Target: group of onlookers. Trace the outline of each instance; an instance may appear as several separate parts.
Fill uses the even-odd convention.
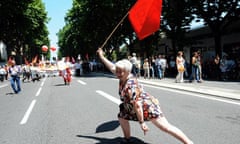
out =
[[[153,56],[148,58],[144,58],[142,61],[140,57],[136,57],[136,53],[133,53],[132,56],[129,56],[129,60],[132,64],[132,71],[133,75],[137,76],[138,77],[142,76],[146,79],[147,77],[148,79],[151,78],[163,79],[165,76],[166,70],[168,67],[167,61],[164,55]]]
[[[221,58],[217,55],[211,59],[208,60],[204,63],[203,64],[204,77],[209,78],[207,79],[221,80],[225,81],[226,80],[240,80],[240,58],[234,58],[225,54],[225,55]]]
[[[21,90],[21,79],[23,83],[26,80],[30,81],[31,79],[34,83],[35,80],[40,80],[41,76],[37,73],[33,73],[33,72],[30,67],[32,66],[28,65],[16,65],[16,64],[15,60],[11,60],[10,63],[3,66],[2,65],[0,70],[1,76],[2,79],[3,77],[3,80],[1,79],[2,81],[5,80],[10,80],[10,83],[13,90],[16,94],[20,92]]]
[[[183,81],[184,83],[184,77],[189,77],[189,82],[191,82],[195,81],[199,83],[203,82],[202,81],[202,64],[201,55],[200,51],[197,51],[193,52],[193,54],[191,58],[191,67],[190,69],[189,66],[190,64],[188,64],[184,57],[184,53],[181,51],[180,50],[177,54],[176,60],[176,64],[177,72],[178,72],[176,78],[176,82],[182,83]],[[189,74],[189,70],[191,70],[190,76]]]
[[[142,76],[146,79],[147,78],[153,78],[162,79],[167,76],[176,77],[176,82],[181,83],[185,81],[190,82],[196,82],[200,83],[203,82],[203,79],[207,79],[224,80],[228,79],[230,75],[234,75],[236,78],[240,79],[240,60],[236,62],[232,60],[228,59],[225,54],[222,59],[217,55],[212,61],[211,65],[207,62],[202,60],[202,55],[200,51],[195,51],[193,52],[189,62],[185,58],[183,51],[179,51],[176,57],[172,56],[167,59],[165,55],[161,54],[154,56],[144,58],[136,57],[136,53],[132,53],[132,55],[128,57],[129,61],[133,64],[132,73],[138,77]],[[234,73],[235,74],[230,74],[230,72]]]
[[[195,51],[197,52],[193,52],[193,55],[191,59],[191,66],[192,64],[191,69],[192,70],[191,73],[189,80],[191,82],[193,81],[202,82],[202,64],[201,55],[200,51]]]
[[[178,67],[181,65],[185,66],[184,65],[184,60],[179,53],[177,60],[173,57],[170,58],[169,63],[165,55],[161,54],[142,59],[141,58],[136,56],[136,53],[133,53],[132,56],[127,57],[132,64],[132,74],[138,77],[142,76],[146,79],[147,78],[162,79],[166,77],[168,75],[175,75],[176,73],[176,67]],[[183,75],[181,74],[176,77],[178,77],[178,81],[181,82],[183,81]]]

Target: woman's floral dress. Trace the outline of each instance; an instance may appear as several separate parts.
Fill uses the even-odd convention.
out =
[[[157,99],[156,99],[152,96],[143,90],[143,87],[139,85],[137,79],[135,78],[131,78],[127,80],[126,84],[123,84],[119,83],[119,92],[120,98],[122,102],[119,107],[120,107],[120,111],[118,115],[118,117],[129,120],[138,121],[138,120],[135,110],[134,112],[133,104],[130,102],[133,101],[140,101],[142,106],[144,119],[145,121],[149,121],[150,119],[160,117],[158,116],[163,116],[163,114],[161,110]]]

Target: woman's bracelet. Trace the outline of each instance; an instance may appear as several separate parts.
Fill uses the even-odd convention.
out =
[[[144,122],[144,120],[138,122],[141,124],[145,123]]]

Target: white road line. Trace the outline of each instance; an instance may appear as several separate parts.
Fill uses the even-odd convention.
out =
[[[33,108],[36,102],[36,100],[33,100],[30,105],[23,118],[20,123],[22,125],[27,123],[25,122],[27,122]]]
[[[45,82],[46,78],[44,78],[39,89],[38,90],[35,96],[39,96],[40,93]]]
[[[33,100],[30,105],[23,118],[20,123],[21,125],[26,124],[27,121],[31,113],[34,106],[35,106],[36,100]],[[40,87],[37,92],[35,96],[39,96],[39,95],[41,91],[43,86],[46,79],[46,77],[42,82]]]
[[[78,80],[79,83],[83,85],[86,85],[86,83],[80,80]]]
[[[45,77],[41,84],[41,88],[43,86],[46,79]]]
[[[42,89],[42,87],[40,87],[37,92],[35,96],[39,96],[40,93]]]
[[[0,88],[2,88],[8,86],[8,84],[4,84],[0,86]]]
[[[121,102],[120,100],[104,92],[100,90],[96,90],[97,93],[101,95],[115,103],[119,105]]]

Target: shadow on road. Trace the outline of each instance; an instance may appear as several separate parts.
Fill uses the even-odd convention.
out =
[[[5,94],[7,95],[14,95],[16,93],[10,92],[8,93]]]
[[[110,121],[102,124],[97,127],[96,129],[96,133],[104,132],[111,131],[115,130],[119,125],[119,122],[116,120],[112,121]]]
[[[121,144],[122,137],[121,139],[121,137],[111,138],[102,137],[90,136],[81,135],[77,135],[77,137],[79,137],[84,138],[97,140],[99,142],[94,143],[97,144]],[[131,137],[131,142],[128,144],[149,144],[151,143],[146,143],[143,141],[135,137]]]
[[[121,137],[112,138],[100,137],[89,135],[77,135],[77,137],[96,140],[99,141],[94,144],[120,144],[120,143],[122,139]],[[100,125],[96,128],[96,133],[99,133],[111,131],[115,130],[119,125],[119,122],[116,120],[112,120],[114,121],[111,121],[104,123]],[[150,143],[145,143],[145,142],[135,137],[131,137],[131,143],[128,144],[148,144]]]
[[[57,85],[53,85],[56,86],[67,86],[64,84],[55,84]]]

